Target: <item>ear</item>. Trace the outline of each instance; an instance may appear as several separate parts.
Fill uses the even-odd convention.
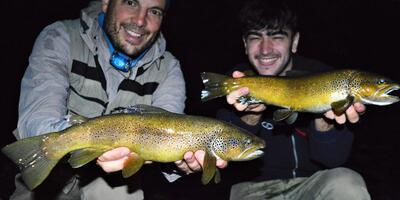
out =
[[[105,14],[107,11],[108,7],[111,0],[102,0],[102,10]]]
[[[292,53],[296,53],[297,51],[299,41],[300,35],[300,33],[298,32],[294,35],[292,43],[292,50],[291,48]]]
[[[248,55],[248,49],[247,51],[248,44],[247,46],[246,38],[244,37],[242,37],[243,45],[244,43],[245,54]]]

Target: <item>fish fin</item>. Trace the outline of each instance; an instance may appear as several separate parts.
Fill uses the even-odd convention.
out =
[[[84,149],[80,149],[72,152],[70,157],[68,161],[73,168],[78,168],[86,164],[103,154],[104,151],[98,149],[90,148],[86,148]]]
[[[169,111],[163,109],[158,107],[142,104],[137,104],[137,105],[126,107],[120,107],[116,108],[111,111],[111,114],[117,114],[122,113],[132,114],[136,114],[155,113],[169,113]]]
[[[72,115],[67,118],[67,123],[68,121],[71,125],[75,126],[73,125],[78,125],[87,121],[89,119],[80,115],[79,115],[76,114]]]
[[[289,120],[286,122],[292,122],[292,123],[296,120],[297,116],[298,115],[293,113],[297,113],[289,109],[277,109],[273,114],[273,120],[276,121]]]
[[[219,183],[221,180],[221,175],[219,170],[218,169],[217,167],[216,169],[214,179],[214,183]]]
[[[22,177],[25,183],[30,190],[34,189],[44,181],[58,162],[63,156],[59,153],[60,157],[50,159],[46,151],[42,146],[42,141],[46,139],[50,134],[49,134],[26,138],[15,142],[4,147],[1,151],[8,157],[16,164],[17,164],[21,171]],[[59,133],[51,133],[55,135]]]
[[[122,174],[124,178],[125,178],[129,177],[133,175],[141,168],[144,163],[145,162],[143,158],[136,154],[134,154],[128,158],[124,163],[124,167],[122,171]]]
[[[354,100],[354,97],[352,96],[348,96],[346,99],[338,101],[331,103],[331,106],[334,113],[339,116],[340,115],[344,113],[352,104]]]
[[[202,183],[205,185],[209,183],[212,178],[213,178],[215,174],[217,169],[216,166],[216,159],[215,157],[210,155],[210,153],[206,152],[204,157],[203,168],[202,179]]]
[[[201,98],[202,102],[203,102],[219,97],[226,95],[227,93],[225,89],[223,84],[225,80],[230,78],[231,77],[225,75],[208,72],[202,72],[201,75],[202,80],[205,88],[201,91]]]
[[[292,113],[289,117],[285,119],[285,122],[288,124],[292,124],[296,121],[298,116],[298,112],[292,112]]]

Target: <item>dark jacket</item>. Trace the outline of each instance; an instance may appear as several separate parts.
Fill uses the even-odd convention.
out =
[[[344,164],[348,157],[351,149],[353,138],[353,134],[346,127],[337,127],[327,132],[318,132],[314,127],[314,122],[315,114],[305,113],[300,113],[296,122],[292,125],[288,125],[281,122],[274,122],[272,119],[272,114],[275,108],[272,106],[268,106],[261,121],[256,126],[250,126],[244,123],[240,118],[241,115],[246,113],[235,111],[231,105],[226,108],[220,109],[217,113],[217,118],[229,122],[246,129],[265,140],[266,142],[265,154],[262,158],[251,161],[243,162],[231,162],[229,167],[223,171],[223,178],[229,177],[233,182],[252,181],[262,181],[276,179],[285,179],[297,177],[307,177],[319,170],[336,167]],[[323,63],[298,56],[294,56],[293,71],[287,75],[293,74],[316,73],[332,69]],[[241,66],[235,69],[241,71],[250,70],[249,66]]]

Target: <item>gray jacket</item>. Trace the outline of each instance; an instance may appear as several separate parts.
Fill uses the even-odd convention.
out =
[[[46,133],[62,130],[72,125],[68,122],[70,114],[78,114],[87,117],[93,117],[105,114],[109,114],[112,109],[119,107],[125,107],[141,103],[160,107],[172,112],[183,113],[185,98],[185,84],[179,61],[166,51],[166,42],[161,33],[156,41],[146,54],[130,72],[126,73],[115,70],[109,63],[110,53],[100,26],[97,19],[101,6],[101,2],[95,2],[81,12],[81,19],[56,22],[46,27],[37,38],[30,56],[28,66],[22,80],[19,107],[19,114],[18,127],[15,136],[19,139]],[[150,80],[156,82],[157,87],[153,87],[154,91],[147,94],[133,95],[120,88],[122,82],[131,81],[138,85],[142,85]],[[103,82],[96,82],[78,73],[73,73],[74,62],[82,63],[89,69],[97,68],[102,74]],[[104,102],[103,106],[80,101],[79,96],[85,96],[86,99],[97,98]]]

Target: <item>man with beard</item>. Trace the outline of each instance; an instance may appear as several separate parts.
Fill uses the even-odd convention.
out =
[[[166,41],[160,31],[160,27],[169,5],[169,0],[103,0],[91,2],[87,9],[82,10],[80,19],[59,21],[47,26],[38,36],[29,59],[29,64],[22,80],[19,107],[19,117],[16,138],[20,139],[62,130],[87,118],[110,114],[115,110],[139,104],[146,104],[160,107],[175,113],[184,113],[185,85],[179,62],[172,54],[166,51]],[[96,171],[94,166],[85,166],[72,172],[70,167],[64,168],[59,167],[34,191],[29,192],[17,174],[16,183],[16,190],[10,199],[143,199],[143,193],[140,188],[139,176],[124,180],[118,172],[117,176]],[[135,153],[124,146],[104,153],[97,159],[97,163],[106,173],[122,170],[124,161]],[[186,174],[200,171],[204,152],[186,152],[184,160],[176,162],[177,167]],[[173,181],[180,175],[164,173],[168,180]],[[226,167],[226,162],[219,159],[217,167]]]
[[[304,113],[293,125],[289,125],[284,122],[273,122],[272,115],[273,106],[269,107],[264,104],[241,104],[237,98],[249,94],[249,89],[244,87],[234,91],[227,95],[227,102],[234,107],[219,110],[217,117],[246,129],[264,139],[266,143],[265,155],[260,159],[243,163],[233,163],[223,172],[235,174],[227,177],[232,177],[234,182],[230,192],[230,200],[287,199],[370,199],[367,189],[362,177],[355,171],[342,167],[350,153],[354,134],[344,126],[345,122],[355,123],[359,121],[360,113],[365,112],[365,106],[359,103],[350,106],[343,115],[336,116],[331,110],[320,116]],[[239,66],[233,70],[233,77],[244,77],[244,71],[254,70],[252,72],[261,75],[284,76],[290,76],[308,73],[315,73],[330,70],[328,66],[317,61],[304,58],[296,54],[300,36],[297,27],[297,16],[289,7],[280,1],[253,0],[244,6],[239,15],[241,21],[243,41],[249,64]],[[247,172],[238,174],[238,171]]]

